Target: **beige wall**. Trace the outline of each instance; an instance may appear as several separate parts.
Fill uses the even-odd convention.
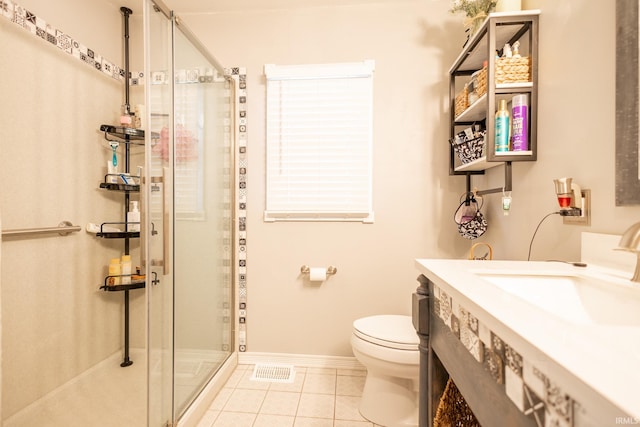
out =
[[[341,355],[351,355],[349,336],[353,319],[376,313],[410,313],[410,296],[416,285],[415,257],[465,257],[471,242],[459,237],[451,217],[464,187],[464,178],[447,176],[448,70],[463,44],[462,17],[448,14],[449,1],[391,1],[357,6],[264,10],[247,13],[185,14],[185,21],[224,66],[247,66],[249,110],[248,294],[248,351]],[[496,259],[525,259],[535,227],[545,214],[557,210],[552,179],[568,175],[593,193],[592,227],[562,225],[562,218],[553,215],[543,223],[533,245],[532,259],[578,259],[580,231],[620,233],[640,216],[638,207],[614,207],[615,2],[528,0],[527,4],[541,9],[538,163],[515,163],[512,215],[502,216],[500,195],[487,196],[485,208],[490,230],[479,240],[492,243]],[[350,61],[375,59],[374,198],[376,221],[373,225],[338,223],[264,223],[264,88],[263,65]],[[338,274],[320,286],[311,286],[298,275],[300,265],[338,266]],[[502,166],[473,182],[479,189],[504,185]]]
[[[416,257],[464,256],[469,243],[458,236],[451,218],[464,180],[448,177],[446,113],[448,86],[445,76],[462,43],[462,25],[447,14],[448,4],[444,2],[403,1],[344,7],[306,8],[209,15],[186,15],[185,21],[221,63],[228,67],[247,66],[248,114],[248,195],[247,242],[248,288],[247,327],[249,351],[348,356],[352,354],[349,342],[352,321],[359,317],[379,313],[410,313],[411,294],[417,285],[413,262]],[[375,59],[374,94],[374,224],[346,223],[264,223],[264,91],[263,65],[267,63],[286,64],[360,61],[366,59]],[[312,286],[298,274],[303,263],[312,266],[337,266],[338,273],[320,286]]]
[[[123,84],[100,73],[0,16],[0,91],[1,95],[0,158],[0,207],[3,227],[7,229],[54,226],[64,219],[81,226],[83,230],[65,237],[58,236],[4,240],[2,244],[2,415],[4,420],[21,408],[119,350],[123,339],[122,294],[98,291],[107,273],[108,258],[120,256],[123,241],[99,239],[83,231],[85,224],[121,220],[123,195],[103,192],[97,188],[105,173],[109,149],[98,129],[100,124],[116,122],[123,99]],[[122,65],[122,17],[116,4],[75,0],[56,2],[25,0],[20,4],[113,62]],[[132,346],[144,347],[144,292],[132,292]]]

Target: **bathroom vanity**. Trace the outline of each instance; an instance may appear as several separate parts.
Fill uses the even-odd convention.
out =
[[[428,295],[418,308],[424,312],[428,300],[428,324],[429,342],[426,360],[421,358],[421,399],[428,401],[426,414],[421,413],[421,425],[431,425],[441,395],[448,378],[452,378],[482,426],[529,426],[596,427],[640,423],[640,285],[629,281],[632,269],[619,270],[591,263],[585,268],[554,262],[493,261],[419,259],[415,263],[422,276],[418,294]]]

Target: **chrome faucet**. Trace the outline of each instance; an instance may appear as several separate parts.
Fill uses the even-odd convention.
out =
[[[636,282],[640,282],[640,222],[637,222],[628,228],[623,234],[620,240],[617,250],[621,250],[634,253],[638,256],[636,263],[635,271],[631,281]]]

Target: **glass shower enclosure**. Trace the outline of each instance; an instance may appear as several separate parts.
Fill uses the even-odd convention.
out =
[[[223,69],[164,4],[150,0],[123,0],[131,9],[114,5],[117,1],[97,2],[95,16],[82,16],[72,7],[83,4],[82,0],[68,0],[56,6],[60,13],[37,17],[53,27],[69,21],[59,18],[66,14],[118,34],[118,22],[131,23],[132,69],[145,72],[144,84],[128,85],[129,79],[113,79],[101,70],[62,50],[7,17],[19,5],[7,1],[1,14],[3,98],[0,109],[7,119],[0,128],[2,229],[0,235],[0,426],[5,427],[49,426],[54,427],[159,427],[196,424],[198,397],[209,398],[233,361],[234,197],[234,139],[235,81],[225,77]],[[122,92],[129,93],[143,123],[125,132],[135,132],[135,143],[127,137],[115,144],[100,128],[103,123],[119,123]],[[98,235],[94,227],[125,224],[129,198],[139,200],[141,231]],[[129,254],[133,268],[140,266],[144,279],[136,273],[136,283],[114,282],[122,274],[109,271],[110,264]],[[115,156],[121,172],[130,171],[136,178],[140,166],[143,180],[111,188],[106,165]],[[28,10],[40,1],[24,0],[19,8]],[[72,232],[57,232],[57,223],[71,225]],[[99,47],[122,42],[114,37]],[[106,20],[103,12],[115,14]]]
[[[181,22],[162,3],[145,0],[145,73],[150,77],[146,92],[146,102],[149,121],[145,162],[145,204],[148,215],[143,219],[146,239],[143,245],[149,277],[157,280],[147,288],[148,334],[149,426],[163,426],[181,416],[232,353],[232,342],[233,222],[233,96],[234,90],[232,80],[225,78],[223,69]]]

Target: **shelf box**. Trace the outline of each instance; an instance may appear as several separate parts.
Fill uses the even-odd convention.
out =
[[[450,74],[456,71],[474,71],[480,69],[489,51],[488,37],[486,35],[489,25],[489,20],[494,20],[500,22],[509,21],[506,25],[496,26],[495,43],[496,46],[503,46],[519,30],[525,27],[526,24],[532,17],[541,15],[541,10],[525,10],[527,11],[509,12],[496,12],[490,13],[479,30],[476,33],[468,42],[469,48],[465,47],[458,57],[449,71]]]
[[[535,160],[534,152],[530,150],[528,151],[514,151],[500,152],[496,152],[491,160],[491,161],[495,162],[516,161],[528,161]]]
[[[486,116],[488,105],[487,94],[485,93],[477,100],[455,118],[456,123],[462,122],[463,123],[478,121],[483,120]],[[501,92],[496,94],[496,105],[503,99],[509,102],[515,93],[529,93],[533,87],[533,82],[527,82],[525,83],[518,83],[500,84],[496,85],[496,91]]]
[[[491,162],[487,161],[487,157],[483,155],[483,157],[468,163],[459,166],[454,169],[458,172],[482,171],[502,164],[503,163],[499,161],[495,162]]]

